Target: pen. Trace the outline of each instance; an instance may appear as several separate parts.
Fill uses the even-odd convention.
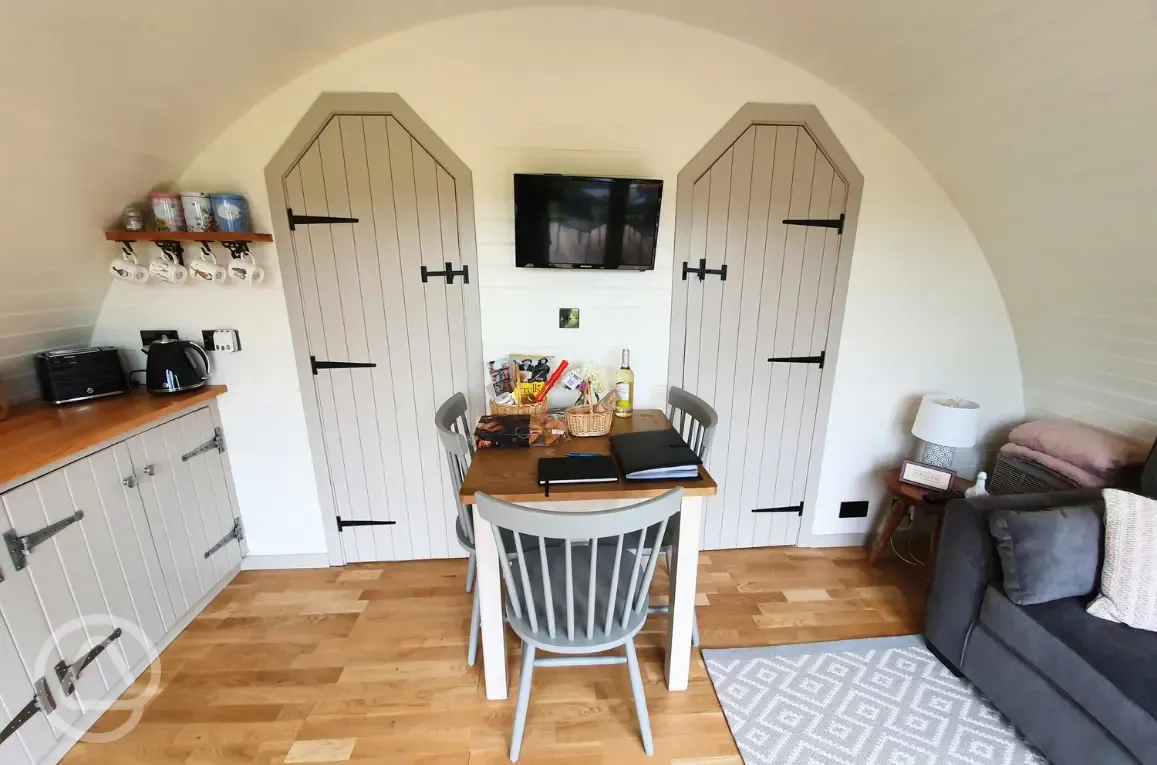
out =
[[[575,458],[589,458],[605,456],[605,455],[593,453],[581,453],[573,452],[568,454],[568,457]]]

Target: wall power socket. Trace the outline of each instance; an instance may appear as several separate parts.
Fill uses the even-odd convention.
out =
[[[221,330],[203,330],[202,333],[204,348],[208,351],[213,351],[229,353],[233,353],[241,350],[241,346],[238,331],[231,329],[225,329]]]

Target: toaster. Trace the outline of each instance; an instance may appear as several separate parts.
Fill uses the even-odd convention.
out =
[[[50,404],[63,404],[126,393],[129,389],[128,382],[117,348],[109,346],[47,351],[35,355],[34,362],[42,399]]]

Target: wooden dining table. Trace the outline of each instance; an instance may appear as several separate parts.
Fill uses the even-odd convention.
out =
[[[684,490],[679,528],[674,544],[671,576],[673,585],[667,629],[665,676],[669,691],[683,691],[688,685],[701,523],[705,497],[717,494],[717,484],[701,465],[698,479],[641,482],[624,480],[621,473],[616,483],[552,485],[548,497],[537,481],[537,461],[544,457],[563,457],[573,452],[588,454],[611,454],[609,436],[564,439],[553,446],[508,449],[490,448],[478,450],[463,481],[458,501],[472,507],[477,492],[522,505],[560,512],[603,510],[630,505],[681,486]],[[473,509],[475,538],[484,681],[487,699],[502,700],[509,696],[499,559],[492,526]],[[672,424],[661,410],[636,410],[631,418],[615,418],[610,435],[671,428]]]

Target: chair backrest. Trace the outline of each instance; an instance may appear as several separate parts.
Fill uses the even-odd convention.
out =
[[[653,499],[624,508],[590,512],[548,511],[507,503],[480,492],[476,495],[479,514],[501,531],[495,537],[507,592],[512,627],[527,629],[535,639],[550,645],[573,645],[615,641],[637,629],[646,618],[648,594],[662,546],[644,543],[648,539],[662,539],[670,518],[680,510],[683,490],[679,487]]]
[[[464,394],[456,393],[439,407],[435,416],[435,423],[446,454],[451,481],[456,495],[460,490],[474,453],[474,447],[467,417],[467,403]],[[461,524],[471,543],[474,542],[473,519],[469,510],[455,500],[455,504]]]
[[[702,399],[682,389],[673,386],[669,389],[668,400],[668,416],[675,428],[701,459],[706,461],[713,438],[715,428],[719,421],[716,411]]]

